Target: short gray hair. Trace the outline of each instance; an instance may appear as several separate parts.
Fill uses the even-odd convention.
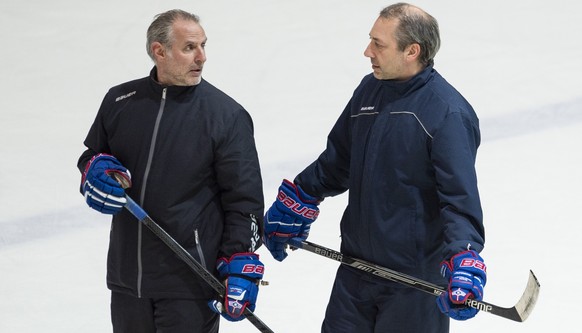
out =
[[[146,49],[150,58],[155,61],[154,55],[151,46],[153,42],[158,42],[167,47],[171,47],[173,41],[172,32],[172,24],[179,19],[189,20],[199,24],[200,20],[197,15],[178,9],[173,9],[157,15],[154,18],[147,31],[147,36]]]
[[[380,17],[388,19],[393,18],[398,19],[399,23],[397,28],[395,37],[398,43],[398,47],[403,50],[408,46],[415,43],[420,44],[420,54],[419,61],[425,65],[434,65],[434,59],[440,47],[440,36],[438,23],[436,19],[418,7],[405,3],[397,3],[383,9],[380,13]]]

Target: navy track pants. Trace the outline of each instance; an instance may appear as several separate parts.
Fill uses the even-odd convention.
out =
[[[449,333],[449,317],[441,313],[436,304],[436,297],[409,287],[402,286],[341,265],[338,270],[322,326],[322,333]]]

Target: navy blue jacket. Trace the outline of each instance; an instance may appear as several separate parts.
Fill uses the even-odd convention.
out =
[[[363,79],[329,135],[326,150],[294,180],[308,193],[322,198],[335,195],[349,190],[349,201],[341,222],[341,251],[348,255],[371,261],[380,265],[440,283],[439,265],[442,260],[468,248],[481,252],[484,244],[484,231],[475,168],[475,159],[480,140],[477,115],[467,101],[430,66],[406,82],[378,80],[371,74]]]
[[[104,98],[95,120],[84,142],[88,149],[79,157],[78,167],[82,172],[89,158],[97,153],[113,154],[131,173],[133,186],[126,192],[147,211],[149,215],[210,271],[214,271],[217,258],[240,252],[253,252],[261,245],[263,206],[262,182],[255,144],[251,117],[238,103],[203,79],[199,85],[187,87],[162,86],[155,81],[155,67],[149,76],[111,88]],[[163,298],[210,298],[214,293],[153,234],[124,209],[113,217],[108,258],[107,282],[110,289],[142,297]]]

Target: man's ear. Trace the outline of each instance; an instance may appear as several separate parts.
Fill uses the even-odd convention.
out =
[[[420,53],[421,49],[420,45],[416,43],[413,43],[407,47],[407,56],[409,59],[410,60],[416,60],[420,57]]]
[[[161,43],[157,42],[153,42],[151,45],[152,51],[153,54],[156,59],[160,58],[164,58],[166,56],[166,52],[165,48]]]

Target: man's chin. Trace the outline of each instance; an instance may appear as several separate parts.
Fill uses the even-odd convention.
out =
[[[202,79],[201,77],[193,77],[195,78],[190,78],[181,84],[181,85],[186,86],[194,86],[200,84],[200,83]]]
[[[190,81],[192,84],[193,85],[197,85],[201,82],[202,78],[202,76],[201,75],[198,75],[191,77]]]

